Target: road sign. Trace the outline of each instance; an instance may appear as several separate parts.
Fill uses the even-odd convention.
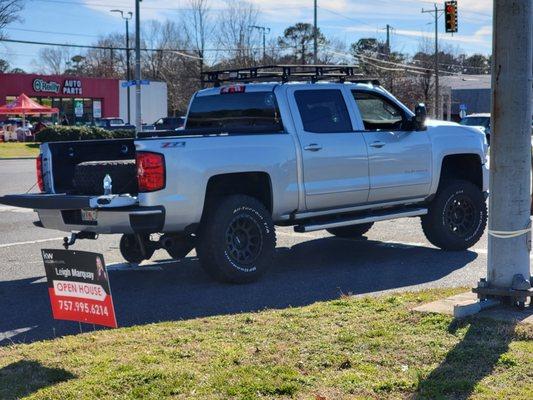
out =
[[[54,319],[75,321],[94,324],[116,328],[117,326],[109,282],[102,254],[78,251],[50,249],[43,249],[42,253],[48,284],[49,295]]]
[[[137,82],[136,80],[132,80],[128,81],[125,81],[121,83],[121,86],[125,88],[128,87],[134,86],[138,83]],[[140,83],[140,85],[150,85],[150,81],[148,80],[141,80]]]
[[[460,110],[462,110],[466,111],[467,109],[467,105],[465,104],[460,104]]]

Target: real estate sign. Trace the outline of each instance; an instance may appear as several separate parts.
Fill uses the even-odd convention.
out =
[[[43,249],[42,253],[48,284],[49,295],[54,319],[75,321],[117,328],[117,325],[108,276],[102,254],[87,252],[52,249]]]

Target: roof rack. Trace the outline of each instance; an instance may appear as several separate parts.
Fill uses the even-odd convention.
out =
[[[208,71],[202,73],[202,82],[206,84],[210,83],[217,87],[226,82],[243,82],[248,83],[262,81],[280,81],[284,83],[291,81],[309,81],[314,83],[320,80],[334,80],[342,83],[346,82],[365,83],[380,86],[379,80],[370,78],[363,78],[363,75],[354,73],[358,66],[350,65],[268,65],[266,66],[261,66],[233,69],[228,69]]]

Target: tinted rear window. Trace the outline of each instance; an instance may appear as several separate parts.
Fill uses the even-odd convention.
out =
[[[249,130],[255,132],[276,132],[283,131],[283,128],[275,96],[272,92],[252,92],[248,93],[237,93],[195,97],[193,101],[187,118],[186,129],[192,129],[205,128],[218,129],[229,132],[234,131]]]
[[[316,133],[331,133],[348,132],[352,131],[352,127],[348,111],[341,90],[301,90],[295,92],[295,97],[305,131]]]

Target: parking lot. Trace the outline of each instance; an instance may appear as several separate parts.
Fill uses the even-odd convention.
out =
[[[195,318],[205,316],[305,305],[338,297],[342,294],[364,295],[391,290],[417,289],[423,287],[444,287],[473,286],[485,273],[487,253],[485,236],[470,252],[443,252],[429,245],[421,230],[419,219],[414,218],[377,223],[363,240],[351,240],[335,238],[324,231],[304,234],[295,233],[291,228],[279,228],[277,238],[277,255],[269,273],[258,282],[246,285],[226,285],[212,281],[202,270],[193,252],[181,262],[173,262],[164,251],[158,251],[149,263],[135,269],[123,264],[118,249],[119,235],[104,236],[96,241],[80,241],[73,248],[103,253],[109,269],[114,301],[119,327],[162,321]],[[93,329],[93,326],[52,320],[40,251],[43,248],[61,248],[63,233],[36,228],[31,224],[37,217],[32,211],[0,206],[0,303],[2,307],[2,318],[0,322],[0,345],[15,342],[28,342]],[[0,194],[27,192],[35,182],[33,160],[0,160]]]

